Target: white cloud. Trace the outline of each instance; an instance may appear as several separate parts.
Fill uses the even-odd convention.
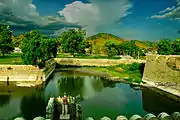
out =
[[[76,1],[70,4],[67,4],[63,10],[59,11],[57,16],[40,16],[36,9],[36,5],[32,4],[32,0],[0,0],[0,24],[9,24],[17,27],[18,28],[23,29],[19,31],[21,31],[28,28],[29,31],[30,27],[32,29],[47,29],[47,31],[49,31],[53,30],[52,33],[56,30],[55,34],[59,34],[60,32],[61,31],[67,28],[83,27],[88,31],[86,32],[90,35],[94,34],[98,32],[106,32],[118,28],[117,23],[118,25],[121,20],[121,19],[132,13],[128,12],[128,11],[132,6],[129,2],[129,0],[91,0],[90,3],[83,3],[79,1]],[[29,28],[27,27],[30,26]]]
[[[160,19],[167,18],[171,20],[179,20],[180,18],[180,6],[171,11],[162,15],[154,15],[150,17],[152,18]]]
[[[128,9],[132,7],[128,0],[105,0],[104,1],[100,0],[91,0],[91,3],[83,3],[79,1],[77,1],[67,5],[66,6],[62,11],[59,11],[59,14],[64,16],[64,17],[67,21],[71,23],[75,23],[79,25],[84,26],[87,31],[89,35],[98,32],[102,32],[105,30],[109,29],[114,26],[117,26],[117,21],[118,21],[129,14]]]
[[[174,6],[170,8],[169,7],[164,10],[159,12],[161,14],[154,15],[150,17],[146,17],[148,18],[157,19],[162,19],[166,18],[170,20],[178,20],[179,22],[180,18],[180,5],[179,7],[180,3],[180,0],[177,0],[177,4],[175,8]],[[163,13],[165,14],[162,14]]]
[[[177,5],[180,5],[180,0],[177,0]]]
[[[38,25],[43,26],[48,25],[52,23],[57,23],[57,22],[61,23],[68,24],[63,17],[59,16],[43,16],[43,17],[39,15],[40,14],[36,11],[36,7],[33,3],[32,5],[32,0],[3,0],[5,1],[0,1],[0,15],[2,17],[1,15],[4,15],[4,18],[7,17],[13,17],[23,21],[32,22]]]
[[[163,10],[159,12],[161,14],[172,10],[176,7],[174,6],[170,7],[169,7],[164,10]]]
[[[63,32],[68,30],[69,29],[76,29],[74,27],[70,28],[72,27],[64,27],[64,28],[57,30],[52,34],[49,35],[52,36],[60,36],[61,32],[62,34]]]

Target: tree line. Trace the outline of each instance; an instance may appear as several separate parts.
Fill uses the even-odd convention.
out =
[[[135,58],[137,58],[139,56],[143,56],[145,55],[143,51],[135,44],[135,41],[128,41],[120,43],[118,43],[108,40],[110,41],[105,42],[106,51],[108,56],[108,57],[112,57],[116,55],[129,55]]]
[[[86,35],[86,31],[81,29],[70,29],[62,33],[59,37],[53,38],[51,38],[42,34],[38,30],[34,30],[29,32],[25,32],[24,34],[17,38],[18,37],[11,37],[13,36],[13,32],[11,31],[9,26],[5,25],[0,25],[0,51],[2,55],[3,56],[12,52],[14,52],[13,51],[15,47],[20,47],[22,52],[22,56],[21,56],[24,63],[25,64],[38,65],[43,66],[46,60],[50,59],[51,58],[56,57],[58,50],[62,53],[71,53],[75,58],[76,54],[81,54],[83,55],[87,53],[85,49],[89,49],[89,53],[91,54],[93,45],[85,38]],[[108,57],[112,57],[116,55],[129,55],[135,58],[139,56],[145,56],[146,51],[148,50],[142,49],[136,45],[135,41],[128,41],[120,43],[118,43],[114,42],[110,40],[105,42],[106,53]],[[180,39],[177,39],[173,41],[171,41],[167,39],[163,39],[151,45],[152,49],[156,50],[157,49],[158,54],[167,55],[173,54],[180,55]]]

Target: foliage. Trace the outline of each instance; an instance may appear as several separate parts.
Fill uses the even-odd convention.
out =
[[[18,35],[20,36],[13,36],[11,37],[14,45],[16,47],[21,47],[22,43],[22,41],[24,37],[23,35]]]
[[[132,63],[129,68],[130,72],[131,71],[139,70],[140,68],[139,64],[137,63]]]
[[[144,64],[140,63],[142,64],[136,63],[132,63],[134,64],[128,64],[130,65],[124,64],[120,64],[115,66],[99,67],[88,67],[88,69],[96,71],[105,72],[106,72],[113,77],[120,77],[118,78],[122,79],[126,80],[130,82],[134,82],[138,83],[142,82],[143,71],[144,69]],[[119,71],[121,68],[121,72]]]
[[[158,54],[164,55],[168,55],[172,54],[173,51],[171,41],[167,39],[162,39],[164,40],[160,40],[158,43]]]
[[[4,25],[0,25],[0,51],[4,57],[5,54],[8,54],[14,50],[14,48],[13,43],[11,38],[12,34],[12,32],[9,27],[10,26]]]
[[[87,40],[95,40],[100,38],[107,39],[112,38],[110,39],[115,39],[120,41],[124,41],[124,40],[116,36],[109,33],[98,33],[98,34],[88,37]]]
[[[119,43],[118,43],[111,41],[107,41],[105,44],[106,49],[108,56],[113,57],[111,56],[118,55],[129,55],[135,58],[139,55],[137,54],[143,55],[142,51],[135,43],[135,41],[130,41]]]
[[[26,32],[24,35],[24,37],[21,49],[22,49],[23,54],[22,55],[23,62],[26,64],[37,65],[43,65],[45,61],[53,57],[56,57],[57,51],[57,44],[58,46],[56,39],[48,38],[47,37],[40,34],[40,31],[38,31],[34,30],[36,31]]]
[[[87,45],[87,42],[84,40],[85,32],[82,30],[69,29],[69,30],[62,33],[59,38],[61,47],[62,47],[63,52],[67,53],[71,53],[74,57],[75,55],[75,53],[85,53],[85,49]]]
[[[180,55],[180,39],[176,39],[176,40],[172,42],[173,52],[172,54],[176,55]]]
[[[119,53],[117,51],[115,48],[110,48],[112,49],[109,49],[107,53],[109,58],[111,58]]]
[[[98,33],[98,34],[88,37],[86,40],[92,44],[92,53],[95,54],[107,54],[107,50],[105,46],[105,43],[110,40],[111,41],[115,43],[120,43],[125,41],[125,40],[118,37],[114,35],[107,33]]]
[[[117,44],[112,41],[107,41],[106,43],[105,41],[106,52],[109,58],[110,58],[118,54],[118,52],[116,48],[117,45],[115,45]]]

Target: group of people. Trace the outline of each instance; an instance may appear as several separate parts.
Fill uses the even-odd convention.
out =
[[[62,114],[67,114],[68,112],[68,104],[70,103],[74,103],[75,102],[75,98],[70,96],[71,97],[67,97],[65,92],[64,95],[61,99],[60,95],[57,99],[58,102],[61,103],[62,107]]]

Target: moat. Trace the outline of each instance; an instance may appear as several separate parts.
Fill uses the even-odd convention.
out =
[[[152,113],[156,115],[162,112],[171,113],[176,111],[180,111],[180,103],[169,99],[154,92],[148,90],[144,88],[139,90],[137,90],[132,86],[128,84],[117,82],[109,81],[102,77],[79,73],[72,70],[67,70],[69,71],[64,71],[54,72],[49,79],[49,83],[47,83],[45,89],[35,88],[19,88],[12,85],[8,86],[0,85],[0,120],[11,120],[18,116],[23,116],[27,120],[32,120],[34,117],[41,116],[45,117],[46,111],[46,107],[49,97],[54,96],[56,97],[61,96],[65,93],[70,96],[80,96],[82,100],[81,102],[82,106],[82,118],[92,117],[97,120],[104,116],[107,116],[114,120],[118,115],[123,115],[129,117],[135,114],[138,114],[142,116],[146,115],[148,113]]]

